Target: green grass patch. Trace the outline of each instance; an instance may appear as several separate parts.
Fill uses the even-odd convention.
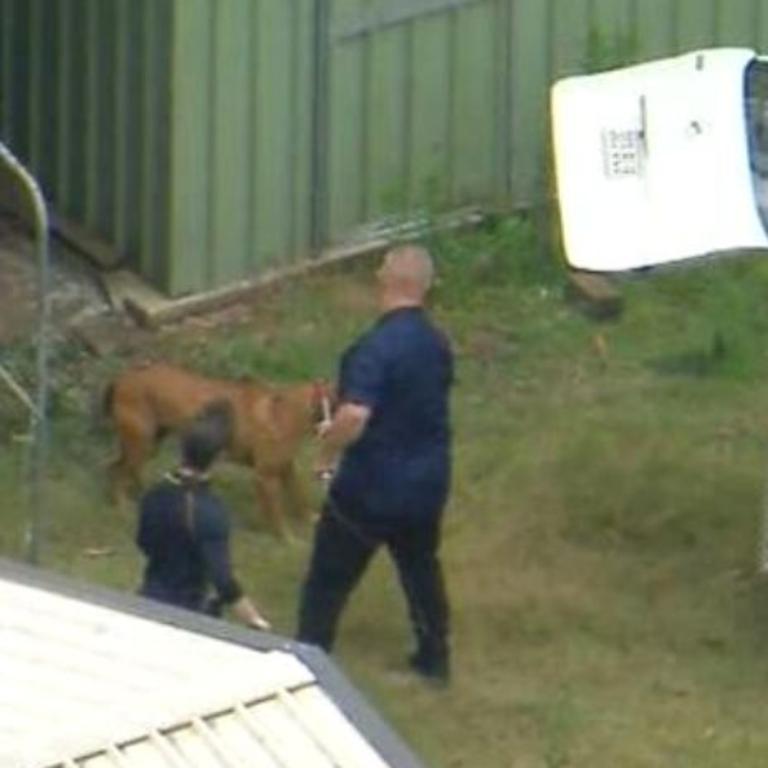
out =
[[[563,266],[544,254],[530,221],[502,218],[463,236],[433,233],[426,238],[435,255],[440,276],[431,307],[457,347],[457,384],[454,395],[455,481],[445,523],[444,556],[454,609],[455,682],[443,693],[395,681],[390,672],[403,666],[409,634],[400,593],[385,556],[378,557],[343,618],[338,661],[431,766],[498,768],[706,766],[710,768],[763,768],[768,745],[764,699],[768,684],[768,589],[754,574],[766,470],[768,267],[755,257],[630,278],[620,284],[626,308],[613,322],[592,321],[566,300]],[[219,323],[213,317],[158,334],[141,348],[141,356],[185,362],[208,374],[286,380],[333,375],[340,352],[375,316],[370,262],[298,280],[257,299],[247,316]],[[134,511],[115,512],[104,500],[104,468],[112,449],[111,437],[95,417],[99,394],[123,358],[90,359],[72,346],[55,352],[52,462],[43,552],[46,565],[93,582],[133,590],[142,563],[133,545]],[[235,517],[235,557],[239,573],[282,633],[292,634],[300,582],[310,548],[307,531],[294,548],[280,545],[270,535],[254,504],[247,471],[223,466],[217,479]],[[29,502],[23,446],[10,438],[25,425],[13,400],[0,399],[6,442],[0,460],[0,485],[6,501],[0,546],[7,556],[21,556]],[[7,363],[26,378],[35,372],[30,349],[8,351]],[[154,461],[147,475],[155,477],[175,459],[172,441]],[[321,490],[310,484],[308,447],[302,459],[302,472],[318,504]]]

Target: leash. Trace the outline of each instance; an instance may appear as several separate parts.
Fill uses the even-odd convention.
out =
[[[313,382],[312,400],[315,405],[319,407],[320,417],[317,424],[318,429],[326,428],[332,422],[332,412],[329,389],[329,386],[326,380],[320,379]]]
[[[324,513],[331,517],[369,549],[374,550],[379,546],[379,542],[366,534],[362,530],[339,511],[337,506],[328,494],[324,504]]]

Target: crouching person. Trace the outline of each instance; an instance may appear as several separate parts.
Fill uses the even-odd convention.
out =
[[[210,490],[208,473],[214,461],[228,443],[233,425],[232,406],[224,400],[213,402],[204,408],[181,436],[181,464],[149,490],[141,499],[137,543],[146,558],[146,562],[140,594],[151,599],[195,611],[217,615],[224,604],[230,606],[235,616],[248,626],[265,630],[271,627],[241,588],[232,571],[230,553],[230,528],[228,511],[220,499]]]

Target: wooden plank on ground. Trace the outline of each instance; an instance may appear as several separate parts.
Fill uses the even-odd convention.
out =
[[[124,257],[115,246],[93,231],[78,223],[59,214],[54,214],[51,218],[51,231],[60,239],[93,261],[99,266],[109,269],[113,269],[119,266],[123,261]]]
[[[623,310],[623,297],[613,281],[606,276],[597,273],[575,270],[571,270],[568,275],[569,279],[568,288],[569,297],[584,309],[588,314],[596,319],[613,319],[619,316]]]

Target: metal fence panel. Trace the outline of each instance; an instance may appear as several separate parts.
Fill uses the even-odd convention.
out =
[[[715,11],[716,0],[679,0],[678,31],[677,47],[681,50],[705,47],[717,41],[717,15]]]
[[[309,209],[312,12],[312,0],[293,0],[279,3],[272,0],[230,0],[226,3],[212,3],[207,0],[186,0],[176,5],[173,75],[173,110],[170,132],[173,138],[173,176],[169,286],[176,293],[227,284],[262,271],[281,268],[309,246]]]
[[[735,40],[747,43],[752,47],[761,48],[757,33],[760,27],[760,23],[757,17],[760,4],[755,2],[752,8],[746,7],[734,13],[728,3],[720,2],[718,6],[717,23],[717,42]],[[652,20],[648,18],[648,27]]]
[[[550,44],[551,36],[552,0],[543,2],[517,2],[513,4],[513,17],[511,27],[511,38],[512,59],[509,74],[512,103],[511,114],[512,147],[510,161],[510,193],[513,200],[522,205],[529,205],[537,202],[542,174],[542,166],[548,131],[547,107],[548,101],[547,87],[551,79],[551,55]]]
[[[642,54],[650,58],[661,57],[677,49],[678,21],[677,9],[679,0],[645,0],[637,4],[636,21],[636,35]],[[740,16],[735,12],[734,17]]]
[[[352,212],[362,219],[379,217],[385,214],[394,201],[404,196],[403,180],[410,176],[407,147],[410,143],[410,106],[403,93],[407,86],[410,49],[410,38],[401,27],[394,26],[383,30],[370,41],[366,48],[361,49],[364,76],[370,83],[365,111],[361,115],[363,122],[362,130],[369,135],[368,146],[361,148],[362,176],[364,183],[358,211]],[[334,208],[335,216],[340,213]]]
[[[141,159],[144,152],[144,132],[145,116],[144,103],[141,97],[145,80],[149,79],[145,62],[147,43],[145,36],[146,1],[118,0],[115,7],[116,38],[115,49],[116,86],[111,102],[114,110],[115,156],[114,199],[115,203],[113,240],[119,252],[128,256],[135,265],[141,264],[142,236],[144,225],[142,203],[145,187],[145,167]],[[62,141],[59,159],[62,163],[67,156],[68,137]],[[156,201],[162,215],[167,215],[166,201]],[[72,196],[61,194],[58,198],[69,202]]]
[[[504,53],[498,45],[496,20],[506,14],[506,4],[489,0],[419,0],[412,2],[385,0],[336,0],[332,5],[330,32],[329,181],[329,233],[331,240],[343,240],[352,227],[424,204],[450,206],[471,200],[478,202],[492,198],[497,190],[498,161],[506,141],[497,130],[500,89],[496,85],[503,71]]]
[[[586,64],[585,53],[589,47],[592,30],[592,15],[594,7],[590,0],[572,0],[574,1],[558,8],[557,12],[551,18],[549,34],[552,65],[553,70],[562,75],[576,73],[583,71]]]
[[[328,221],[325,226],[333,239],[337,239],[353,225],[360,223],[364,197],[363,190],[365,183],[364,158],[366,120],[367,116],[368,72],[365,61],[370,43],[367,36],[351,38],[348,44],[341,37],[338,43],[332,42],[329,58],[328,125]],[[338,14],[342,9],[363,8],[365,0],[338,0],[333,5],[334,14]],[[407,86],[397,90],[402,99],[396,110],[409,115],[410,104],[406,96]],[[407,61],[410,54],[410,44],[407,37],[407,31],[397,30],[396,34],[403,35],[403,57]],[[333,31],[330,40],[335,41],[337,36]],[[404,146],[408,146],[409,140],[406,136]],[[406,127],[411,124],[408,117]]]
[[[4,0],[0,8],[3,45],[1,136],[27,163],[60,213],[78,220],[128,254],[134,267],[160,284],[163,280],[166,239],[167,187],[169,183],[166,120],[168,105],[168,53],[171,0],[74,0],[52,3],[47,0]]]
[[[30,58],[29,43],[30,7],[28,3],[19,3],[15,0],[4,0],[3,8],[4,18],[1,26],[4,49],[2,80],[2,94],[3,138],[19,158],[26,159],[29,154],[29,104]]]
[[[451,50],[453,54],[448,133],[448,186],[446,193],[454,205],[468,205],[495,195],[505,186],[507,158],[505,153],[509,140],[509,103],[506,99],[505,79],[496,73],[505,69],[508,44],[505,32],[506,9],[502,6],[500,12],[494,13],[479,3],[458,9],[451,17]]]
[[[209,242],[209,217],[211,213],[207,191],[211,187],[210,168],[209,122],[211,113],[209,77],[212,65],[211,34],[213,7],[205,0],[189,0],[176,15],[175,24],[174,68],[172,86],[174,97],[174,119],[178,125],[171,151],[171,165],[174,175],[174,189],[185,189],[183,196],[177,192],[171,201],[170,216],[171,239],[168,259],[179,270],[182,258],[190,283],[201,287],[206,279]],[[171,279],[171,286],[177,281]]]
[[[430,16],[412,21],[413,51],[411,75],[412,100],[411,172],[408,191],[408,202],[416,202],[431,194],[439,196],[447,187],[450,174],[448,159],[452,154],[450,126],[450,105],[453,85],[451,76],[454,53],[452,49],[451,27],[454,16],[452,12]]]
[[[306,0],[294,0],[278,4],[262,1],[260,8],[262,21],[259,25],[260,52],[256,68],[257,85],[255,139],[256,143],[257,183],[253,204],[255,228],[254,237],[259,246],[252,263],[254,268],[264,264],[269,269],[277,269],[290,263],[308,248],[308,210],[310,195],[310,147],[311,99],[308,88],[311,81],[312,21],[313,2]]]

